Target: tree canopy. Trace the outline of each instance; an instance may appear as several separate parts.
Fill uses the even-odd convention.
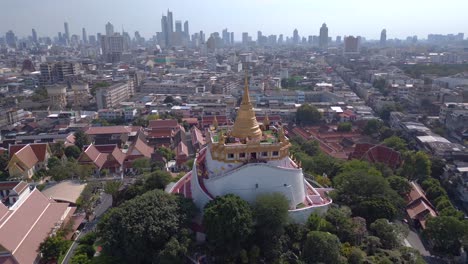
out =
[[[337,236],[327,232],[315,231],[311,231],[307,236],[307,238],[303,247],[304,255],[304,259],[306,263],[340,263],[341,253],[340,254],[341,246],[340,241]]]
[[[249,237],[253,230],[253,214],[250,205],[239,197],[229,193],[228,195],[217,197],[209,202],[204,209],[204,215],[203,224],[206,229],[207,241],[214,252],[222,259],[227,261],[237,258],[243,244]]]
[[[81,151],[85,145],[89,145],[90,144],[90,140],[87,134],[80,130],[74,133],[75,140],[75,144]]]
[[[315,125],[319,123],[321,121],[322,115],[318,110],[317,108],[311,105],[307,104],[303,104],[297,109],[296,116],[296,122],[301,125]]]
[[[110,254],[127,263],[159,263],[160,253],[167,249],[167,247],[172,246],[169,242],[180,233],[182,229],[187,228],[195,212],[195,207],[193,203],[182,197],[171,195],[159,190],[154,190],[130,200],[110,210],[102,219],[98,225],[98,234],[103,240],[103,246]]]

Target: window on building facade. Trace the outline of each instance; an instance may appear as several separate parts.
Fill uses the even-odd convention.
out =
[[[279,152],[277,151],[273,151],[272,154],[272,156],[279,156]]]

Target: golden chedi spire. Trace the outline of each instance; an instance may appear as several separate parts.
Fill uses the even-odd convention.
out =
[[[218,128],[218,121],[216,115],[215,115],[213,120],[213,124],[212,124],[215,130],[219,129]]]
[[[246,71],[244,91],[242,99],[233,128],[231,135],[237,138],[259,138],[262,136],[262,132],[257,122],[254,110],[251,103],[249,94],[247,73]]]

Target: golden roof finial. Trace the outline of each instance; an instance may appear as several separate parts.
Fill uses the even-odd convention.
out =
[[[262,136],[262,132],[257,122],[254,110],[251,103],[249,94],[249,90],[247,70],[246,71],[244,91],[242,99],[233,128],[232,132],[232,136],[239,138],[259,138]]]

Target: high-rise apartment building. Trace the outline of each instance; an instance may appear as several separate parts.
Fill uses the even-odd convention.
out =
[[[298,44],[300,40],[299,33],[298,35],[298,31],[296,28],[293,32],[293,44]]]
[[[381,46],[385,46],[386,44],[387,38],[387,34],[386,29],[383,29],[381,32],[380,40],[380,44]]]
[[[343,53],[346,54],[358,54],[360,51],[360,37],[346,36],[344,39],[344,48]]]
[[[184,24],[184,34],[187,39],[188,39],[190,35],[189,30],[189,25],[188,21],[185,21]]]
[[[38,43],[38,39],[36,30],[33,28],[32,31],[32,39],[33,43]]]
[[[16,37],[13,31],[11,30],[9,30],[5,35],[5,39],[6,43],[9,47],[16,48]]]
[[[106,36],[110,36],[114,35],[114,26],[109,22],[108,22],[105,27],[106,29]]]
[[[70,37],[69,26],[67,22],[64,22],[64,28],[66,44],[68,45],[70,42]]]
[[[320,27],[319,43],[319,47],[322,49],[327,49],[328,45],[328,28],[326,24],[324,22],[321,28]]]
[[[88,37],[86,31],[86,29],[84,28],[82,28],[82,40],[84,44],[87,44],[88,42]]]
[[[130,98],[132,93],[130,89],[128,81],[127,82],[114,84],[108,87],[100,88],[96,93],[96,100],[97,106],[99,110],[104,109],[112,108],[116,108],[120,107],[120,103]]]
[[[249,37],[248,32],[243,32],[242,35],[242,43],[243,45],[247,45],[249,42]]]
[[[175,32],[178,33],[182,33],[182,21],[178,20],[176,20],[175,23]]]
[[[112,63],[120,61],[122,53],[125,51],[124,38],[123,36],[118,33],[116,33],[111,36],[106,35],[101,37],[100,43],[101,43],[102,54],[103,54],[105,61]]]

